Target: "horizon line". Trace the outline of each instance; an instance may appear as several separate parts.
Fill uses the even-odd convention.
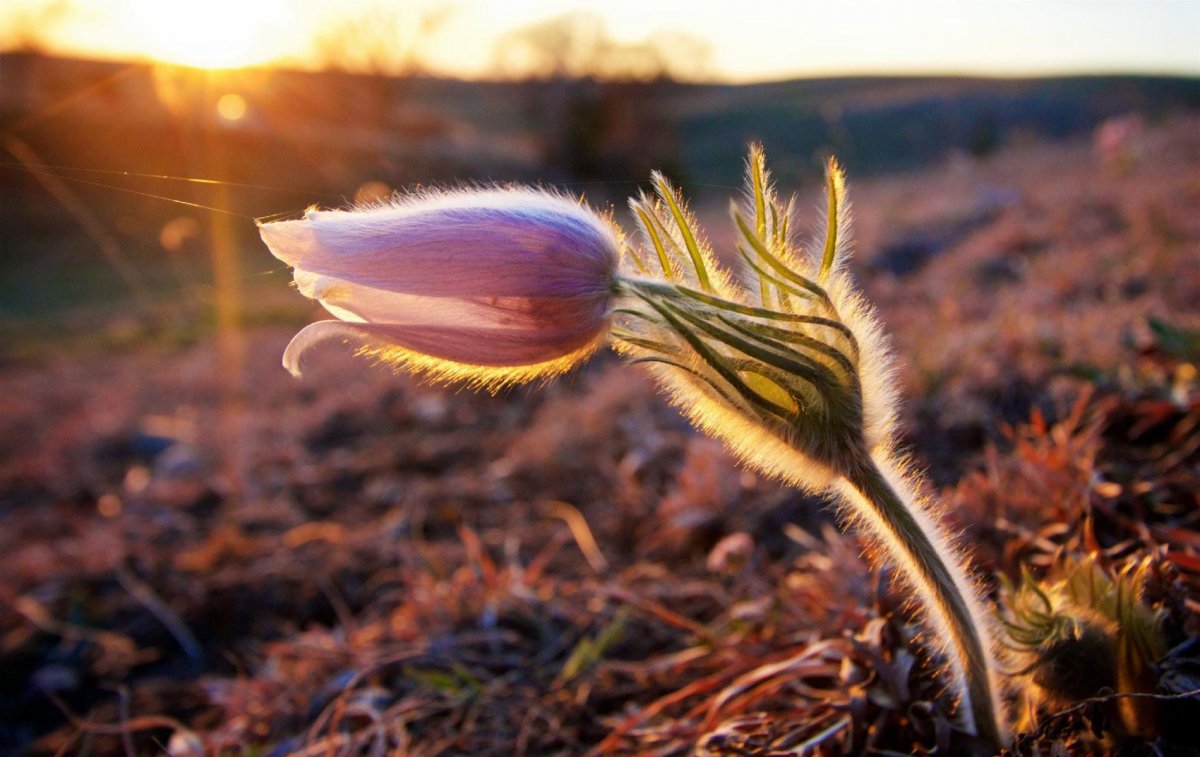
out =
[[[1012,80],[1113,77],[1158,77],[1200,80],[1200,69],[1190,71],[1169,67],[1155,67],[1120,69],[1097,67],[1064,66],[1033,69],[1000,70],[975,68],[949,69],[917,67],[887,70],[862,68],[826,69],[748,77],[716,75],[701,79],[664,77],[660,79],[591,77],[562,77],[582,81],[604,81],[628,83],[666,81],[681,85],[712,86],[746,86],[775,84],[803,80],[847,79],[859,78],[880,79],[949,79]],[[85,52],[63,52],[46,49],[14,47],[0,47],[0,55],[27,55],[54,59],[117,65],[161,66],[217,73],[273,70],[292,73],[335,74],[388,78],[423,78],[486,84],[519,83],[556,80],[547,76],[507,77],[500,75],[478,75],[418,67],[409,72],[361,71],[333,66],[313,66],[285,58],[237,66],[200,66],[161,60],[152,56],[92,54]]]

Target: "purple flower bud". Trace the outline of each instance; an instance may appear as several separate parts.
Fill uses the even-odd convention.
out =
[[[260,225],[260,234],[274,256],[294,267],[295,283],[303,294],[317,300],[338,319],[312,323],[295,336],[284,353],[284,366],[298,376],[300,356],[313,344],[335,337],[361,344],[360,351],[397,366],[425,372],[439,379],[458,379],[493,386],[565,371],[600,345],[606,336],[613,278],[619,258],[619,235],[608,221],[569,198],[530,190],[493,189],[421,194],[376,207],[341,211],[309,211],[304,219]]]

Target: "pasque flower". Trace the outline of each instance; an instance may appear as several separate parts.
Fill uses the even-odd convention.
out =
[[[336,319],[312,323],[294,337],[284,353],[284,365],[298,376],[303,353],[317,342],[337,338],[357,344],[359,351],[387,363],[434,377],[492,387],[566,371],[605,341],[620,240],[617,229],[604,218],[566,197],[525,189],[488,189],[464,191],[426,192],[376,206],[351,210],[309,211],[303,219],[262,224],[259,232],[274,256],[294,267],[295,284],[304,295],[318,300]]]
[[[981,749],[993,753],[1008,740],[995,649],[980,594],[912,468],[896,452],[891,356],[871,308],[858,293],[846,268],[849,215],[842,171],[831,161],[828,168],[825,229],[806,252],[792,232],[793,202],[782,203],[772,187],[760,148],[751,148],[745,202],[732,210],[744,267],[740,280],[720,266],[680,195],[662,175],[654,174],[655,193],[632,200],[630,207],[641,231],[642,244],[626,241],[609,221],[565,198],[524,190],[491,190],[428,194],[365,210],[308,213],[304,220],[263,225],[261,234],[275,255],[296,268],[296,284],[340,319],[312,324],[292,339],[283,361],[295,373],[303,351],[319,340],[338,336],[359,342],[361,351],[406,368],[490,386],[548,375],[569,368],[611,335],[618,352],[646,365],[694,424],[722,440],[748,464],[803,489],[834,494],[849,519],[874,538],[876,558],[893,561],[917,598],[934,647],[944,651],[962,722],[977,735]]]

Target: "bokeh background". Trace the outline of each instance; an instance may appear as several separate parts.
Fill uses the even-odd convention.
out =
[[[319,315],[257,238],[255,222],[375,200],[416,187],[516,181],[565,189],[624,220],[624,200],[660,168],[684,189],[720,254],[733,241],[726,206],[739,191],[746,144],[761,141],[781,190],[798,193],[801,227],[816,227],[822,165],[835,154],[847,170],[856,211],[856,275],[896,339],[906,439],[990,574],[1069,538],[1052,527],[1081,520],[1069,503],[1111,508],[1110,543],[1172,544],[1190,588],[1199,573],[1196,363],[1200,342],[1200,2],[1168,2],[793,3],[569,2],[179,2],[15,0],[0,10],[0,664],[0,752],[262,749],[263,753],[382,748],[453,754],[684,750],[723,721],[730,704],[688,700],[710,694],[802,639],[866,627],[885,612],[853,537],[838,535],[821,503],[744,472],[716,444],[691,432],[635,370],[605,355],[556,385],[482,397],[416,383],[329,346],[297,383],[278,364],[290,334]],[[911,723],[890,733],[907,747],[934,738]],[[808,723],[829,725],[836,709],[808,711]]]

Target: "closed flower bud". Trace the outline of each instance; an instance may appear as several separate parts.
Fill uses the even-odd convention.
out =
[[[309,211],[303,219],[260,225],[260,234],[274,256],[294,267],[295,284],[304,295],[316,299],[338,319],[313,322],[294,337],[284,353],[284,366],[299,376],[301,355],[315,343],[335,338],[357,343],[360,352],[397,367],[425,373],[435,379],[458,380],[491,388],[566,371],[604,343],[620,242],[618,233],[608,221],[571,199],[532,190],[491,189],[422,194],[362,210]]]
[[[1152,666],[1166,652],[1157,610],[1143,602],[1143,587],[1161,554],[1154,554],[1114,572],[1102,567],[1095,554],[1080,558],[1064,555],[1052,566],[1051,577],[1039,582],[1026,570],[1018,587],[1002,577],[1004,644],[1009,647],[1032,685],[1026,691],[1029,708],[1026,719],[1033,720],[1033,708],[1042,703],[1061,706],[1110,690],[1120,693],[1151,693],[1156,689]],[[1116,731],[1150,738],[1157,732],[1157,705],[1152,699],[1127,697],[1114,701]]]

